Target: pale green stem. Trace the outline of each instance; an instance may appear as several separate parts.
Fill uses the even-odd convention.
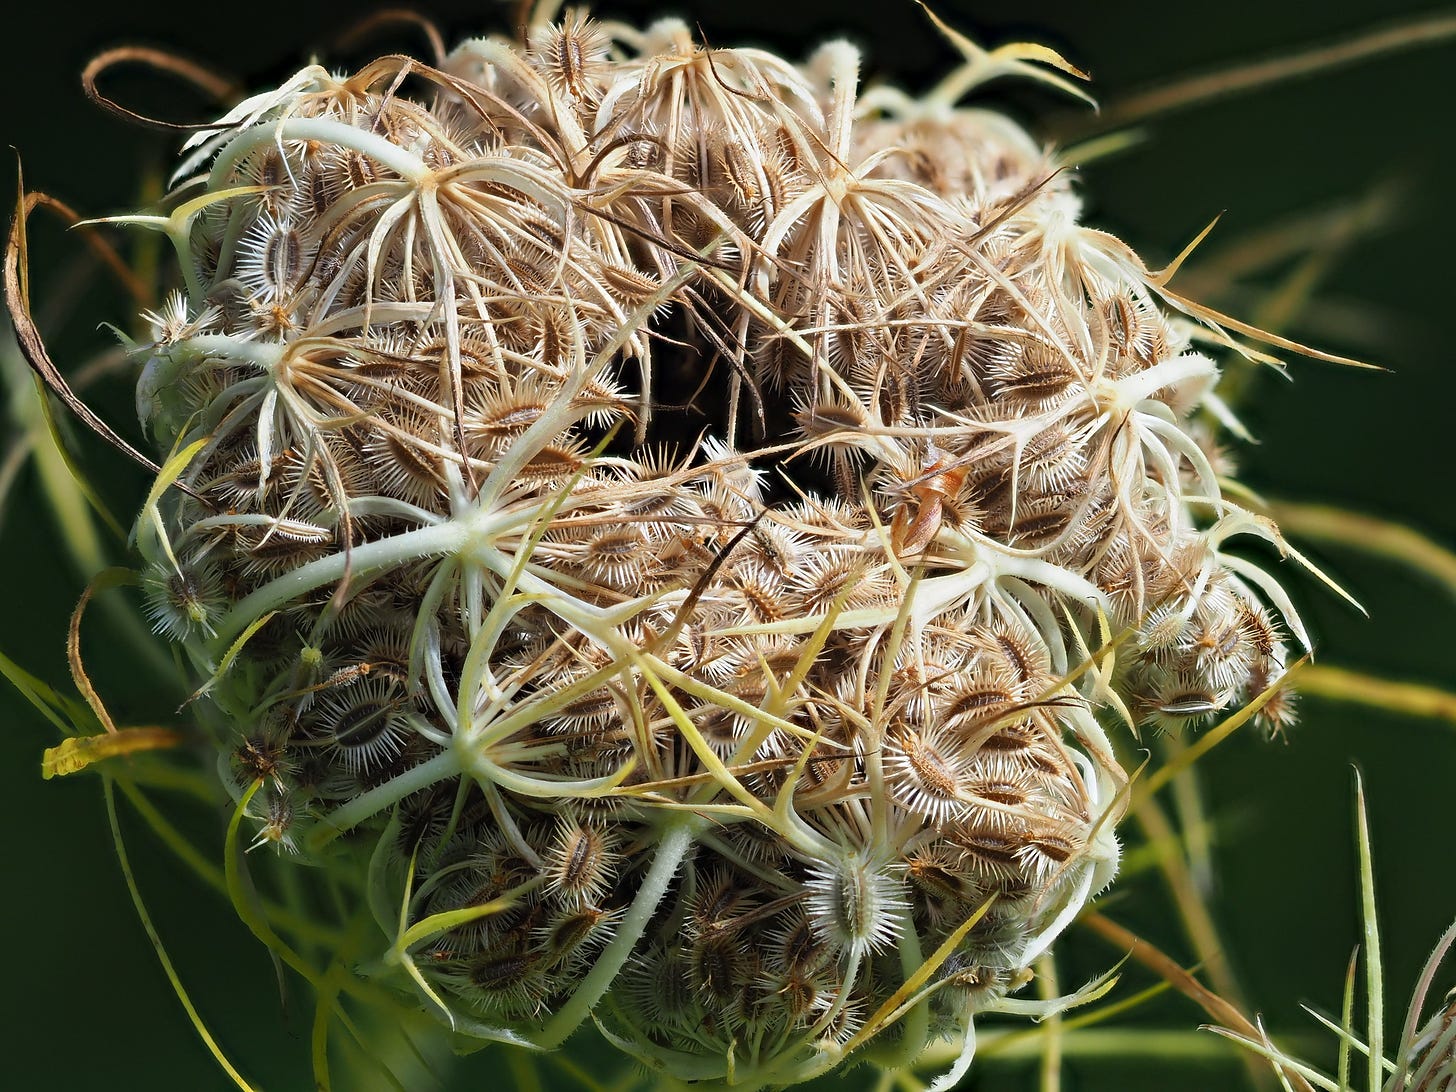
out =
[[[310,848],[319,848],[348,831],[361,822],[415,792],[462,773],[456,751],[447,750],[380,785],[352,799],[323,818],[321,827],[311,842]]]
[[[210,174],[208,188],[217,189],[242,158],[267,142],[280,143],[286,140],[299,141],[316,141],[352,149],[366,155],[409,180],[417,183],[430,175],[431,171],[421,159],[383,137],[341,122],[325,118],[302,118],[294,117],[267,123],[248,129],[231,141],[219,156]]]
[[[1045,1020],[1044,1047],[1042,1052],[1039,1092],[1060,1092],[1063,1048],[1062,1016],[1059,1010],[1054,1010]],[[1060,993],[1055,959],[1050,952],[1043,954],[1037,963],[1038,995],[1044,1000],[1050,1001],[1058,997]]]
[[[664,896],[676,872],[704,821],[694,816],[684,816],[668,821],[660,835],[652,863],[614,937],[601,953],[592,969],[569,999],[546,1027],[538,1044],[548,1050],[558,1047],[578,1026],[607,991],[629,958]]]
[[[213,647],[223,649],[254,619],[324,585],[342,578],[347,566],[352,575],[356,576],[405,564],[411,561],[458,550],[470,538],[471,528],[452,522],[405,533],[355,547],[347,554],[341,552],[308,563],[270,582],[242,599],[219,624]]]
[[[912,1065],[925,1049],[929,1038],[929,999],[925,998],[911,1005],[901,1023],[901,1037],[894,1051],[881,1058],[876,1058],[876,1063],[890,1070]],[[926,960],[908,908],[901,912],[901,942],[898,947],[902,974],[907,982],[918,972]]]
[[[169,347],[173,352],[179,349],[193,351],[202,356],[213,356],[253,364],[263,370],[271,370],[283,357],[289,346],[268,342],[246,341],[234,336],[218,334],[203,334],[179,341]]]

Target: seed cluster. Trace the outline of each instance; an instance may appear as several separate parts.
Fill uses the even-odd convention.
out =
[[[1222,498],[1208,422],[1220,334],[1162,308],[1157,281],[1122,242],[1081,225],[1071,181],[1015,123],[962,105],[982,53],[923,100],[884,87],[860,94],[857,51],[831,42],[800,65],[756,49],[708,49],[673,19],[640,30],[572,14],[521,42],[469,40],[436,67],[387,57],[345,77],[312,68],[240,106],[193,146],[163,225],[179,248],[185,285],[157,315],[137,401],[177,480],[139,526],[150,615],[207,678],[229,781],[257,818],[260,839],[327,859],[329,838],[375,839],[409,887],[409,923],[448,922],[408,951],[429,991],[468,1030],[551,1045],[592,1008],[622,1047],[684,1076],[797,1080],[882,1029],[891,997],[954,934],[913,1011],[880,1036],[906,1048],[995,1004],[1117,865],[1114,824],[1126,779],[1097,720],[1100,706],[1138,722],[1177,728],[1250,700],[1284,673],[1283,595],[1268,574],[1221,549],[1233,533],[1273,531]]]

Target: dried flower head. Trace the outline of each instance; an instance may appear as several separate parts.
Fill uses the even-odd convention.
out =
[[[799,64],[758,49],[708,49],[677,19],[638,30],[572,11],[556,26],[537,18],[522,44],[494,36],[465,41],[436,68],[389,56],[347,76],[309,67],[192,138],[162,215],[117,218],[164,229],[177,244],[183,288],[150,323],[137,406],[168,466],[137,529],[150,617],[197,670],[232,790],[266,841],[345,870],[328,848],[342,835],[380,847],[356,888],[403,906],[389,964],[460,1032],[549,1048],[593,1013],[620,1048],[685,1078],[785,1085],[822,1073],[876,1034],[900,1035],[906,1053],[992,1009],[1115,870],[1126,777],[1102,726],[1110,713],[1175,730],[1254,700],[1279,683],[1300,624],[1274,577],[1224,547],[1237,534],[1282,544],[1276,528],[1225,497],[1201,422],[1229,335],[1194,317],[1121,241],[1080,224],[1078,195],[1051,155],[1005,116],[959,103],[977,80],[970,60],[951,100],[859,89],[859,51],[833,41]],[[1284,698],[1264,708],[1276,726],[1290,715]]]

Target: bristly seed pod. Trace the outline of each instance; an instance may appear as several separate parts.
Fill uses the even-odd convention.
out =
[[[591,823],[580,821],[570,813],[559,817],[556,833],[546,855],[548,889],[570,906],[589,907],[598,903],[612,882],[616,868],[615,856],[607,835]]]
[[[908,908],[901,880],[893,874],[887,862],[875,859],[869,852],[859,851],[842,859],[814,866],[804,885],[809,895],[804,906],[817,935],[835,948],[856,957],[883,950],[899,936],[904,926],[903,916]]]

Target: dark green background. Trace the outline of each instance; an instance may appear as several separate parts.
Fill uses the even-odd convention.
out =
[[[1264,381],[1245,413],[1263,443],[1240,453],[1247,481],[1276,495],[1338,502],[1404,520],[1449,543],[1456,542],[1451,416],[1456,387],[1449,347],[1456,226],[1451,197],[1456,155],[1450,136],[1456,45],[1444,44],[1206,106],[1154,123],[1143,146],[1082,171],[1091,220],[1124,235],[1158,265],[1222,210],[1216,245],[1313,208],[1362,195],[1384,179],[1406,183],[1396,223],[1350,246],[1318,294],[1321,308],[1374,320],[1375,341],[1344,338],[1337,322],[1297,331],[1330,349],[1375,359],[1393,371],[1383,376],[1295,360],[1292,384]],[[1456,732],[1446,726],[1308,702],[1303,722],[1284,744],[1237,737],[1206,763],[1219,830],[1217,917],[1250,996],[1276,1031],[1309,1033],[1317,1050],[1328,1046],[1298,1003],[1336,1011],[1345,962],[1356,941],[1350,766],[1366,772],[1395,1021],[1422,959],[1456,909]],[[110,846],[96,780],[41,781],[37,769],[49,728],[7,691],[0,693],[0,826],[5,838],[0,906],[4,985],[0,990],[0,1086],[25,1090],[223,1089],[228,1086],[187,1027],[132,911]],[[5,17],[7,91],[0,138],[22,154],[28,184],[63,196],[88,215],[122,210],[135,200],[140,171],[164,160],[169,138],[130,127],[85,103],[76,76],[96,49],[128,41],[170,46],[258,83],[285,75],[366,9],[349,6],[132,3],[101,7],[32,3]],[[938,11],[985,42],[1039,38],[1089,70],[1104,102],[1151,81],[1326,38],[1422,10],[1422,4],[1367,1],[1318,7],[1254,0],[1201,4],[941,1]],[[308,1004],[296,988],[281,1007],[269,962],[221,901],[204,891],[123,814],[145,892],[193,996],[234,1058],[268,1092],[305,1088]],[[1421,578],[1330,550],[1318,554],[1370,608],[1367,623],[1304,578],[1289,574],[1328,661],[1456,688],[1455,603]],[[696,17],[715,42],[755,40],[799,51],[812,39],[843,31],[868,48],[868,71],[921,85],[953,60],[914,5],[743,0],[665,7]],[[0,533],[0,649],[43,676],[64,680],[64,622],[80,588],[27,474]],[[1238,1064],[1172,1070],[1147,1062],[1068,1064],[1067,1090],[1243,1088]],[[1109,912],[1187,957],[1156,882],[1129,883]],[[120,297],[98,286],[54,343],[62,360],[96,347],[96,322],[125,317]],[[106,671],[108,630],[96,626],[93,655],[121,719],[157,705],[146,680]],[[485,2],[420,4],[456,36],[498,26],[501,14]],[[1066,116],[1067,103],[1037,90],[1014,89],[995,96],[1030,121]],[[967,1085],[979,1089],[1035,1088],[1033,1069],[989,1060]],[[1105,967],[1114,952],[1075,933],[1066,945],[1068,979]],[[194,117],[194,100],[118,79],[118,91],[176,116]],[[122,489],[143,490],[141,476],[88,442],[87,467]],[[36,231],[38,281],[78,244],[54,231]],[[1144,1017],[1160,1027],[1194,1027],[1203,1014],[1175,999]],[[485,1057],[459,1087],[501,1087],[508,1079]],[[197,836],[220,845],[222,815],[194,815]],[[639,18],[657,6],[634,3],[611,9]]]

